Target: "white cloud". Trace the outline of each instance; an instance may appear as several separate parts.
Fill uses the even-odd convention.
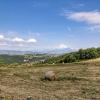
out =
[[[37,41],[37,40],[33,38],[25,40],[25,39],[19,37],[9,38],[11,37],[6,38],[4,35],[0,35],[0,46],[7,46],[5,45],[9,46],[13,46],[11,47],[15,46],[13,47],[17,46],[15,47],[20,46],[29,46],[33,44],[31,43],[36,43]]]
[[[24,42],[24,39],[17,37],[11,40],[14,42]]]
[[[37,41],[37,40],[33,38],[31,39],[30,39],[26,42],[31,43],[36,43]]]
[[[64,16],[68,19],[73,20],[79,22],[84,22],[88,24],[89,26],[89,30],[93,31],[100,32],[100,12],[98,11],[91,11],[87,12],[65,12]]]
[[[93,11],[89,12],[76,12],[66,13],[65,16],[69,19],[75,20],[76,21],[85,22],[89,24],[100,24],[100,12],[96,11],[93,12]]]
[[[4,36],[2,35],[0,35],[0,40],[3,40],[4,38]]]
[[[0,42],[0,46],[7,46],[8,44],[4,42]]]
[[[59,47],[60,49],[67,48],[68,48],[66,44],[60,44]]]

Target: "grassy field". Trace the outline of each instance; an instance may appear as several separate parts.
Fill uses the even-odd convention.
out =
[[[51,65],[40,65],[20,64],[22,65],[14,64],[4,64],[0,65],[0,96],[2,96],[6,98],[6,100],[7,100],[7,96],[14,96],[14,100],[26,100],[27,96],[32,96],[33,98],[33,100],[100,100],[100,60],[96,60],[98,61],[93,61],[78,63],[69,64]],[[49,70],[54,70],[57,76],[57,80],[55,81],[46,81],[42,80],[44,71],[45,72]]]

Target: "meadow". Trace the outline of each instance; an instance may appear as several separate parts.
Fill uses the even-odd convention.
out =
[[[100,60],[97,59],[97,60],[88,61],[84,62],[80,62],[65,64],[31,64],[28,63],[24,64],[0,64],[0,96],[5,98],[9,100],[11,100],[7,98],[13,97],[14,99],[15,100],[26,100],[27,96],[32,96],[33,100],[100,100]],[[49,71],[49,70],[53,70],[56,74],[57,78],[55,81],[49,81],[43,80],[44,72]]]

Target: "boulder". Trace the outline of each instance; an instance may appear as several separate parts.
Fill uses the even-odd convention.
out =
[[[54,71],[49,71],[45,72],[44,78],[45,80],[54,81],[56,79],[56,75]]]

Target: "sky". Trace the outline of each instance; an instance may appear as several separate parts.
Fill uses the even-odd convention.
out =
[[[99,47],[100,45],[100,0],[0,0],[0,49],[5,50],[33,50],[42,49],[69,48],[77,49],[84,48],[95,47]]]

